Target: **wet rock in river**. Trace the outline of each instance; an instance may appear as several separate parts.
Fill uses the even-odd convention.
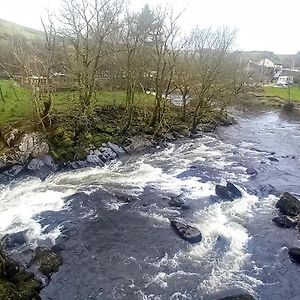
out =
[[[120,194],[121,195],[116,195],[116,196],[119,200],[123,202],[128,203],[134,202],[140,200],[138,197],[132,195]]]
[[[272,219],[272,220],[277,226],[285,228],[295,228],[297,226],[298,222],[298,221],[293,220],[289,218],[286,216],[278,216]]]
[[[9,249],[13,248],[26,244],[28,240],[26,234],[27,230],[15,233],[9,234],[8,234],[3,237],[1,241],[5,247],[5,248]]]
[[[234,200],[234,199],[242,197],[242,196],[241,192],[231,183],[229,182],[228,181],[226,186],[218,185],[216,185],[215,190],[216,195],[221,199],[224,200]]]
[[[300,248],[290,248],[288,251],[288,253],[292,261],[296,263],[300,264]]]
[[[279,160],[277,158],[273,157],[268,157],[269,160],[273,162],[279,162]]]
[[[275,187],[270,184],[265,185],[261,186],[260,185],[259,189],[262,194],[262,196],[268,196],[270,194],[276,194],[277,192],[275,188]]]
[[[191,208],[187,205],[185,203],[180,197],[181,196],[172,196],[170,200],[168,202],[169,205],[173,207],[176,207],[184,209],[188,209]]]
[[[248,175],[255,176],[259,173],[258,172],[254,167],[250,167],[246,169],[246,172]]]
[[[235,197],[233,198],[241,198],[242,196],[242,194],[240,190],[233,184],[231,182],[227,182],[226,187],[229,192]]]
[[[220,185],[216,185],[215,190],[216,195],[223,200],[233,200],[232,194],[229,191],[225,186]]]
[[[58,271],[59,270],[59,266],[63,263],[63,259],[60,253],[55,252],[50,249],[46,247],[37,247],[35,251],[35,255],[32,260],[31,259],[30,265],[34,265],[38,267],[38,269],[41,273],[49,278],[52,274],[53,273]]]
[[[109,148],[117,154],[117,156],[123,156],[121,155],[125,154],[125,152],[123,148],[122,147],[117,145],[110,142],[108,142],[107,145]]]
[[[295,197],[291,194],[287,192],[285,192],[280,199],[276,204],[276,208],[278,208],[280,212],[286,215],[293,216],[297,216],[300,212],[300,201]]]
[[[202,235],[200,231],[196,228],[187,224],[185,224],[181,222],[173,220],[171,222],[172,229],[173,228],[177,235],[178,235],[183,239],[191,243],[197,243],[201,241],[202,239]]]

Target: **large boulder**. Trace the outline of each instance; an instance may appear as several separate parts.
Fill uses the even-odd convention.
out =
[[[47,154],[49,151],[49,147],[47,143],[43,141],[43,140],[39,134],[35,133],[31,133],[29,134],[25,134],[22,139],[19,145],[20,156],[21,155],[28,158],[29,156],[33,156],[34,158],[38,158],[43,156]]]
[[[290,257],[293,262],[298,263],[300,264],[300,248],[290,248],[288,251],[288,253]]]
[[[172,220],[171,223],[171,225],[175,232],[183,239],[191,243],[197,243],[201,241],[202,239],[202,235],[200,231],[196,228],[178,221]]]
[[[278,216],[272,219],[272,220],[277,226],[285,228],[295,228],[297,226],[298,222],[298,221],[293,220],[286,216]]]
[[[59,252],[55,252],[50,249],[46,247],[37,247],[35,251],[35,254],[30,263],[30,265],[32,265],[36,266],[41,273],[49,278],[52,274],[53,273],[58,271],[59,270],[59,266],[63,263],[63,259],[60,253]]]
[[[231,183],[229,182],[228,181],[226,186],[218,185],[216,185],[215,190],[216,195],[221,199],[224,200],[231,200],[231,201],[237,198],[241,198],[242,196],[242,194],[238,188]]]
[[[287,192],[285,192],[280,199],[276,204],[276,208],[278,208],[280,212],[286,215],[293,216],[297,216],[300,212],[300,201],[295,197],[291,194]]]

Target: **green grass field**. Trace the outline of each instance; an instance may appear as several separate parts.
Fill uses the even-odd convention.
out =
[[[289,100],[289,97],[288,88],[284,87],[264,86],[264,92],[266,96],[273,96],[278,97],[284,100]],[[293,101],[300,101],[300,86],[295,85],[290,87],[290,92],[292,102]]]
[[[32,96],[30,90],[19,86],[11,81],[5,80],[0,80],[0,86],[3,92],[4,102],[0,99],[0,125],[10,123],[10,124],[18,122],[22,123],[32,119],[33,114],[32,103]],[[55,92],[53,99],[53,114],[64,114],[65,112],[69,112],[78,107],[78,97],[76,92]],[[125,105],[126,101],[126,95],[125,91],[100,91],[96,92],[92,100],[95,107],[100,106],[115,105],[113,106]],[[135,94],[135,105],[147,106],[153,104],[153,96],[140,92]]]

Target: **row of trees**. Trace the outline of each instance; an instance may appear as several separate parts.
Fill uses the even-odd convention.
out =
[[[1,62],[2,67],[9,73],[20,74],[23,83],[27,82],[33,89],[35,113],[45,128],[51,124],[52,100],[54,90],[62,87],[76,91],[83,114],[88,120],[93,113],[93,98],[96,90],[110,88],[126,90],[126,120],[123,130],[130,128],[134,115],[136,92],[150,90],[155,92],[155,102],[148,125],[158,128],[163,125],[168,105],[168,96],[173,93],[180,94],[182,99],[181,119],[186,120],[188,111],[192,113],[191,129],[195,129],[200,120],[211,109],[212,103],[218,102],[222,111],[233,97],[242,90],[244,80],[235,55],[230,52],[236,33],[225,28],[213,30],[196,28],[188,35],[182,35],[179,23],[181,14],[175,14],[170,7],[151,9],[147,4],[140,12],[133,12],[120,0],[63,0],[60,17],[49,16],[47,23],[43,23],[44,29],[43,39],[28,43],[21,38],[12,40],[12,56],[9,62]],[[65,79],[53,80],[57,77]]]

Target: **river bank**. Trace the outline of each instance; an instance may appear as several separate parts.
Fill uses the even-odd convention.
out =
[[[1,208],[0,225],[1,233],[26,231],[26,243],[13,249],[11,253],[22,262],[30,260],[25,250],[33,246],[51,246],[53,241],[60,246],[64,262],[58,273],[54,273],[49,284],[41,293],[42,299],[72,299],[76,298],[113,299],[183,299],[220,299],[227,296],[246,293],[269,300],[296,297],[299,292],[296,275],[300,267],[289,261],[288,248],[299,246],[297,229],[277,228],[272,220],[277,214],[275,205],[279,199],[267,186],[272,185],[280,193],[285,190],[300,195],[298,184],[299,156],[297,149],[299,138],[299,121],[274,110],[259,111],[248,109],[244,112],[234,112],[238,124],[228,127],[218,127],[216,132],[202,134],[196,138],[169,142],[166,148],[126,155],[102,168],[89,168],[57,173],[43,181],[33,178],[1,187]],[[190,245],[173,233],[169,220],[175,218],[187,222],[202,232],[202,241],[196,245]],[[216,201],[215,190],[218,184],[224,185],[227,180],[233,182],[242,193],[242,198],[231,201]],[[168,204],[174,197],[183,201],[190,209],[184,209]],[[256,174],[247,174],[250,168],[255,170]]]

